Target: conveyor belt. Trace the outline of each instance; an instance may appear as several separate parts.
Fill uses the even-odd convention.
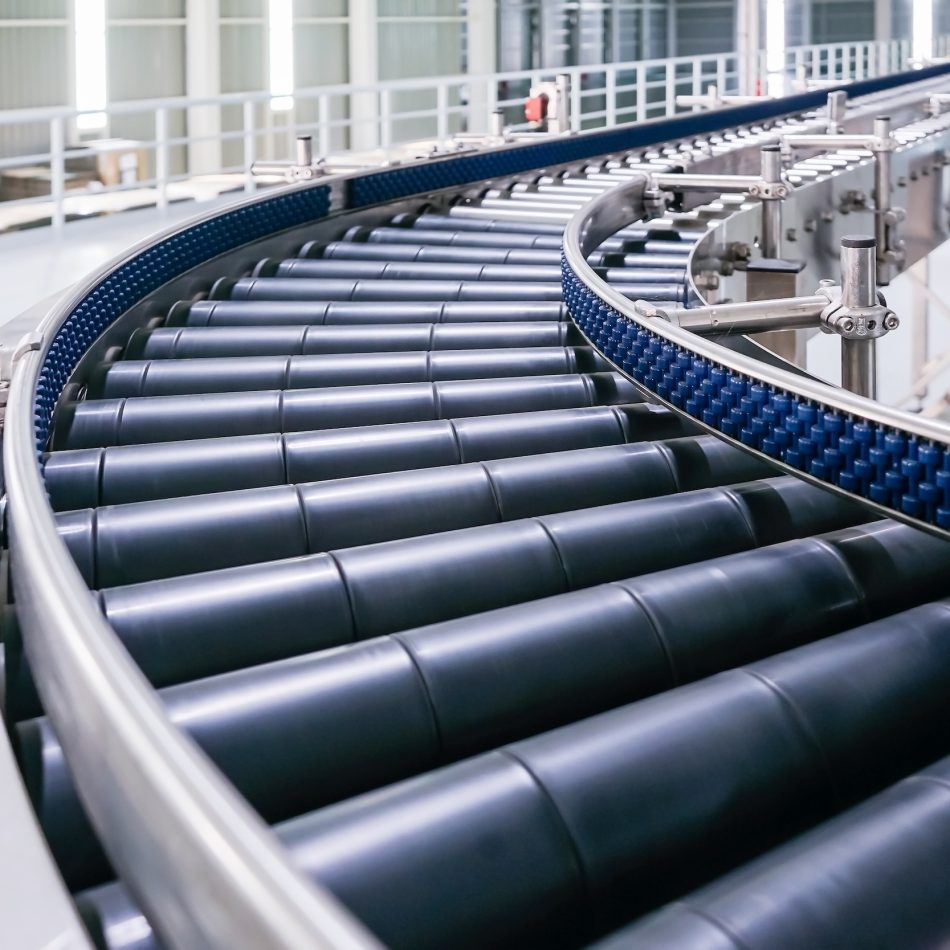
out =
[[[753,859],[950,753],[949,544],[788,475],[702,432],[684,415],[651,403],[582,336],[561,304],[559,237],[571,209],[625,177],[624,163],[598,163],[559,184],[494,189],[445,211],[401,212],[311,236],[293,256],[218,275],[208,299],[178,301],[107,354],[57,408],[42,466],[57,529],[109,622],[180,728],[192,737],[290,848],[296,863],[393,948],[580,946],[597,940]],[[6,696],[24,776],[55,858],[95,937],[109,948],[152,947],[157,939],[112,870],[82,807],[14,630],[7,643]],[[690,232],[633,225],[604,243],[588,260],[624,296],[685,303]],[[836,836],[905,804],[898,790],[827,827],[701,900],[739,915],[767,874],[804,889],[794,863],[834,851]],[[615,946],[783,946],[727,939],[697,912],[673,909],[616,935]]]

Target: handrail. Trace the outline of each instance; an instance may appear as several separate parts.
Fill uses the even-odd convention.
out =
[[[604,193],[576,212],[565,228],[562,249],[564,297],[570,311],[583,326],[586,317],[592,326],[602,326],[610,317],[619,318],[647,333],[649,340],[673,345],[675,355],[699,360],[701,365],[692,369],[711,376],[710,369],[726,370],[739,390],[752,385],[766,388],[756,398],[801,401],[806,408],[805,419],[829,413],[839,417],[832,425],[849,423],[875,427],[860,436],[873,438],[872,448],[887,451],[878,474],[882,482],[888,471],[900,472],[903,457],[917,462],[917,455],[907,452],[908,444],[936,449],[936,457],[925,451],[926,461],[920,462],[924,478],[934,478],[950,445],[950,426],[861,397],[832,385],[761,362],[666,321],[639,315],[633,302],[605,283],[587,263],[587,255],[608,237],[642,217],[644,179],[634,179]],[[690,414],[701,424],[736,443],[767,456],[772,461],[828,485],[900,520],[910,520],[929,530],[950,529],[950,524],[935,525],[934,520],[923,521],[897,505],[869,496],[864,484],[858,492],[838,483],[833,475],[824,478],[811,469],[788,464],[784,452],[768,454],[694,412]],[[635,384],[677,411],[684,412],[683,400],[679,405],[659,392],[658,381],[631,377]],[[662,353],[650,353],[647,346],[646,358],[661,368]],[[898,440],[889,444],[893,452],[885,450],[884,441],[889,438]],[[798,406],[790,406],[793,415]]]
[[[153,132],[134,144],[100,145],[101,149],[134,149],[146,155],[137,171],[134,187],[155,189],[150,196],[160,208],[170,201],[169,186],[201,174],[242,174],[244,190],[252,194],[260,185],[252,170],[255,161],[288,158],[293,134],[314,134],[316,153],[322,157],[350,151],[381,153],[387,161],[396,146],[430,136],[440,141],[450,136],[460,117],[468,116],[468,132],[489,132],[495,108],[515,109],[519,103],[504,84],[533,82],[565,72],[574,86],[571,131],[617,123],[617,118],[643,120],[677,113],[676,91],[700,95],[709,82],[724,92],[755,93],[754,79],[772,85],[780,74],[767,69],[762,50],[752,50],[542,69],[387,80],[371,84],[340,84],[298,88],[286,100],[288,108],[262,118],[274,96],[262,90],[192,98],[182,96],[108,103],[91,113],[107,118],[139,115],[151,120]],[[50,167],[49,193],[40,197],[8,198],[0,207],[11,209],[49,203],[36,217],[48,215],[54,229],[64,227],[73,199],[94,193],[98,198],[133,187],[126,183],[67,189],[66,162],[72,154],[67,147],[72,124],[87,113],[67,105],[34,109],[0,110],[0,132],[23,125],[47,124],[48,151],[39,151],[45,143],[28,143],[24,163]],[[827,83],[880,76],[901,67],[906,41],[894,40],[800,46],[786,50],[782,74],[787,79],[797,67],[811,65]],[[169,152],[172,146],[187,146],[185,173],[172,168]],[[400,94],[417,95],[432,92],[432,105],[394,104]],[[171,135],[170,113],[187,118],[185,135]],[[228,141],[236,143],[241,156],[225,158],[221,151]],[[945,51],[950,37],[936,37],[935,52]],[[669,94],[653,99],[650,91],[670,86]],[[360,109],[338,108],[361,100]],[[2,161],[7,167],[20,163],[9,157]],[[239,110],[241,115],[227,116],[226,109]],[[513,130],[527,127],[516,120]]]
[[[461,86],[494,81],[503,82],[526,80],[563,73],[575,76],[595,74],[607,71],[626,72],[635,71],[638,66],[647,69],[714,61],[720,58],[737,59],[745,55],[737,50],[723,52],[559,67],[528,69],[489,73],[445,74],[429,77],[383,80],[370,84],[341,84],[301,87],[294,90],[293,97],[311,98],[321,95],[347,95],[386,90],[391,92],[429,90],[441,84]],[[119,115],[152,110],[160,107],[181,108],[242,103],[246,101],[267,102],[274,98],[271,92],[264,90],[250,90],[202,97],[179,96],[130,100],[109,103],[93,111]],[[66,105],[0,110],[0,126],[11,122],[44,121],[53,118],[74,118],[86,112]],[[843,46],[870,48],[877,45],[876,41],[857,41],[847,44],[835,43],[803,45],[786,49],[786,55],[793,57],[797,54],[830,52]],[[715,77],[710,75],[703,78],[711,82]],[[679,77],[685,82],[689,77]]]
[[[62,303],[57,302],[36,334],[29,335],[15,356],[3,449],[11,540],[11,565],[25,647],[46,712],[55,726],[81,798],[113,862],[167,946],[177,948],[221,947],[284,950],[313,947],[371,950],[380,946],[374,937],[332,897],[295,869],[273,834],[192,741],[172,725],[152,687],[114,635],[59,537],[40,474],[34,439],[34,403],[39,371],[57,329],[76,304],[121,262],[111,262]],[[124,257],[129,260],[167,235],[143,243]]]

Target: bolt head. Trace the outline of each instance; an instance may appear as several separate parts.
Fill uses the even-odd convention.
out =
[[[841,329],[846,333],[850,333],[855,329],[855,325],[853,320],[850,319],[846,319],[841,322]]]
[[[893,313],[889,313],[884,320],[884,325],[887,330],[896,330],[900,325],[900,321],[897,315]]]

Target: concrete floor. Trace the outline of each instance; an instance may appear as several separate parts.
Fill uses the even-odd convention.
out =
[[[0,235],[0,331],[18,316],[42,301],[50,301],[91,272],[152,234],[213,209],[224,207],[244,196],[231,194],[216,197],[208,201],[175,203],[163,210],[147,208],[67,223],[58,233],[47,226]]]

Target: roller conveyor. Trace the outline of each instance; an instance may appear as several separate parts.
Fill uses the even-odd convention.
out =
[[[918,893],[911,883],[937,860],[918,837],[881,837],[882,823],[918,820],[944,842],[946,764],[909,778],[950,753],[950,542],[799,477],[712,435],[673,400],[652,401],[646,373],[622,372],[615,325],[597,324],[562,282],[561,235],[577,209],[641,175],[642,152],[618,159],[485,185],[297,221],[164,287],[60,377],[37,445],[53,542],[67,552],[96,617],[153,689],[169,721],[198,747],[267,825],[294,866],[364,926],[339,946],[444,947],[791,947],[828,944],[850,925],[861,894],[884,891],[879,865],[855,870],[854,853],[901,867],[912,895],[885,906],[917,908],[932,943],[950,939],[936,883]],[[180,947],[181,922],[158,913],[117,840],[133,828],[96,807],[26,621],[4,634],[4,706],[26,786],[60,872],[96,943],[104,948]],[[581,258],[623,299],[682,307],[693,299],[691,253],[703,232],[688,213],[625,225]],[[771,897],[832,910],[795,919]],[[848,883],[841,898],[828,883],[840,863]],[[664,369],[694,370],[671,350]],[[807,880],[810,861],[831,869]],[[48,403],[37,389],[37,426]]]

